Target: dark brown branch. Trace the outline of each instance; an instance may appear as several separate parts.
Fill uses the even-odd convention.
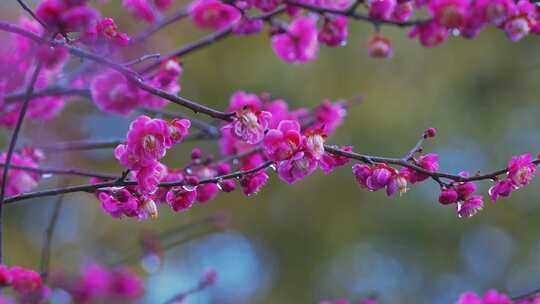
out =
[[[25,193],[9,197],[4,200],[5,203],[13,203],[19,201],[40,197],[53,196],[67,193],[82,192],[94,192],[102,188],[128,186],[138,185],[136,181],[115,180],[106,182],[91,184],[78,185],[52,189]],[[201,180],[199,184],[218,183],[224,180],[233,179],[252,174],[265,169],[272,165],[273,161],[268,161],[257,167],[250,170],[239,171],[229,174],[215,177],[209,179]],[[178,181],[176,182],[170,182],[160,183],[158,187],[172,187],[184,185],[184,181]]]

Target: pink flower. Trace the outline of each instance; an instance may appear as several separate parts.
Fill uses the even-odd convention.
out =
[[[264,139],[264,133],[268,127],[271,120],[271,113],[264,111],[257,111],[247,106],[241,110],[236,111],[236,119],[232,122],[223,128],[230,128],[234,136],[241,140],[250,144],[258,144]]]
[[[392,15],[392,19],[398,22],[405,22],[409,19],[413,12],[413,2],[412,0],[410,1],[399,2],[396,6]]]
[[[99,13],[94,9],[88,6],[84,3],[71,3],[61,0],[45,0],[40,2],[35,11],[36,15],[51,28],[60,32],[69,32],[84,31],[99,17]]]
[[[234,33],[240,35],[248,35],[258,33],[262,31],[264,24],[263,20],[257,19],[249,19],[245,17],[242,17],[241,20],[234,25],[233,30]]]
[[[272,11],[278,7],[283,1],[281,0],[253,0],[253,5],[257,8],[264,12],[268,12]]]
[[[161,181],[167,174],[167,167],[159,162],[155,160],[153,163],[143,167],[136,171],[137,189],[140,193],[144,193],[149,194],[153,193],[158,189],[158,185]]]
[[[515,4],[512,0],[476,0],[475,5],[475,12],[478,12],[481,19],[481,21],[491,23],[498,26],[504,23],[511,11]]]
[[[276,34],[272,36],[272,47],[275,54],[286,62],[295,63],[306,63],[317,58],[319,47],[316,24],[315,20],[309,17],[302,16],[295,19],[289,26],[285,33]]]
[[[394,170],[385,164],[379,164],[371,169],[371,175],[367,178],[366,183],[368,189],[372,191],[376,191],[387,186],[393,174],[394,174]]]
[[[368,3],[369,11],[369,15],[371,18],[383,20],[389,20],[392,15],[397,4],[397,0],[369,0]]]
[[[170,94],[176,95],[181,91],[181,87],[178,82],[182,74],[183,70],[177,60],[170,59],[162,63],[157,74],[147,81],[151,85],[165,91]],[[145,91],[139,90],[139,98],[141,105],[152,109],[161,108],[166,105],[168,101],[165,99]]]
[[[471,10],[470,5],[470,0],[434,0],[429,3],[428,8],[433,16],[436,22],[445,27],[450,28],[461,28],[465,23],[467,16],[469,10]]]
[[[369,39],[368,46],[368,53],[370,57],[375,58],[391,58],[393,55],[393,50],[392,45],[390,40],[380,35],[376,35]]]
[[[118,32],[117,27],[113,19],[109,18],[105,18],[96,23],[95,27],[91,27],[85,32],[84,32],[81,38],[83,42],[91,45],[99,50],[106,51],[114,50],[114,48],[123,47],[127,46],[130,40],[127,34],[122,32]]]
[[[391,178],[386,187],[386,192],[388,196],[392,196],[397,193],[402,194],[406,193],[408,191],[407,184],[408,186],[407,178],[404,176],[400,174],[393,174]]]
[[[525,186],[532,180],[536,171],[536,165],[532,161],[532,154],[524,154],[519,156],[513,156],[508,164],[508,179],[510,179],[517,188]]]
[[[317,160],[321,160],[325,152],[324,144],[326,136],[321,129],[316,130],[311,130],[306,132],[305,141],[305,149],[313,158]]]
[[[106,70],[106,71],[94,77],[90,84],[90,88],[92,99],[100,110],[107,112],[124,115],[131,113],[134,109],[140,105],[140,101],[136,87],[129,83],[125,76],[118,72],[113,70]]]
[[[142,279],[127,269],[125,268],[120,268],[112,271],[111,285],[109,286],[109,290],[111,297],[129,300],[134,300],[140,298],[144,293],[144,283]]]
[[[371,176],[371,169],[368,165],[364,164],[356,164],[352,166],[352,171],[359,185],[364,188],[368,188],[367,183],[368,178]]]
[[[122,4],[129,12],[133,14],[138,18],[151,23],[156,20],[156,14],[153,9],[151,5],[145,0],[123,0]]]
[[[264,150],[266,154],[271,160],[278,161],[285,160],[291,158],[296,152],[299,149],[302,142],[302,136],[300,133],[300,126],[298,122],[294,120],[284,120],[279,123],[277,129],[270,129],[264,138],[263,143]]]
[[[190,14],[193,21],[196,25],[202,28],[206,28],[216,30],[221,30],[239,21],[241,17],[239,10],[233,6],[229,5],[217,0],[196,0],[191,7]]]
[[[167,192],[166,196],[166,200],[169,205],[174,211],[179,212],[188,210],[194,203],[197,196],[197,189],[190,189],[183,187],[173,187]]]
[[[469,198],[476,190],[477,188],[475,183],[471,182],[466,182],[464,183],[460,183],[457,187],[457,191],[459,195],[459,199],[461,200],[465,200]]]
[[[416,162],[418,166],[430,172],[434,172],[438,171],[439,167],[438,162],[438,155],[433,153],[420,156]],[[409,178],[409,180],[413,185],[414,183],[426,180],[430,176],[405,167],[404,171]]]
[[[12,282],[11,284],[14,290],[21,294],[27,294],[35,292],[42,288],[42,280],[40,274],[34,271],[15,266],[11,267],[10,271],[12,278]]]
[[[314,127],[318,128],[323,127],[324,133],[330,135],[342,124],[347,112],[342,102],[337,102],[333,103],[328,100],[324,100],[321,104],[317,109],[315,114],[317,122]]]
[[[283,161],[279,164],[277,172],[279,177],[284,181],[290,184],[292,184],[306,177],[311,174],[316,170],[317,166],[317,161],[313,156],[306,152],[299,151],[294,154],[290,159]]]
[[[489,189],[488,193],[492,201],[495,202],[497,201],[499,197],[506,197],[510,196],[510,195],[514,189],[514,187],[513,183],[509,180],[505,180],[498,182],[493,186]]]
[[[127,151],[136,159],[138,164],[142,167],[153,164],[155,161],[160,159],[165,156],[166,149],[171,147],[172,141],[169,130],[169,125],[164,120],[158,119],[152,119],[146,116],[141,115],[131,123],[127,135]],[[129,167],[127,163],[123,165],[133,170],[137,170],[137,167]]]
[[[98,198],[101,202],[101,206],[104,211],[110,215],[115,218],[119,218],[125,216],[131,217],[136,216],[138,208],[140,203],[138,199],[130,193],[131,192],[124,188],[120,188],[118,189],[112,189],[109,191],[103,191],[98,193]]]
[[[347,18],[344,16],[332,16],[330,17],[325,17],[323,25],[321,29],[318,34],[318,38],[320,42],[325,44],[328,46],[333,47],[345,44],[347,40],[348,34]]]
[[[346,164],[350,161],[350,158],[342,156],[332,154],[328,153],[324,153],[319,161],[319,166],[324,173],[328,174],[333,171],[334,168],[345,165]],[[352,146],[346,146],[341,148],[342,151],[351,152],[352,152]]]
[[[446,40],[448,36],[448,30],[444,27],[440,26],[437,22],[430,22],[416,25],[409,34],[409,38],[414,38],[419,37],[420,42],[423,46],[428,48],[436,46],[440,44]]]
[[[472,292],[467,292],[461,295],[457,303],[458,304],[511,304],[514,302],[507,295],[500,293],[493,289],[491,289],[485,294],[483,298],[479,296]]]
[[[258,193],[263,186],[267,183],[269,177],[264,171],[260,171],[253,174],[243,176],[240,180],[240,185],[244,194],[248,196]]]
[[[175,145],[179,143],[188,135],[188,131],[191,125],[191,122],[187,119],[174,119],[168,123],[168,131],[171,145]]]
[[[482,196],[472,196],[472,197],[468,199],[465,201],[459,201],[457,204],[456,210],[460,218],[467,218],[471,217],[475,215],[480,211],[482,210],[484,202]]]
[[[0,285],[2,286],[6,286],[11,284],[12,282],[12,275],[8,268],[4,265],[1,265],[0,263]]]
[[[197,186],[197,199],[196,197],[197,202],[201,203],[205,203],[215,198],[219,192],[219,188],[216,184],[210,183],[209,184],[205,184]]]
[[[161,11],[164,11],[168,9],[174,4],[175,0],[154,0],[154,3],[157,9]]]
[[[538,15],[535,4],[531,3],[526,0],[520,0],[517,4],[511,7],[509,15],[506,21],[502,25],[509,39],[513,41],[517,41],[523,38],[528,35],[528,34],[535,25],[537,21]]]
[[[446,188],[442,190],[440,195],[439,198],[439,202],[444,205],[456,203],[458,200],[458,194],[454,189],[450,188]]]
[[[312,2],[312,4],[318,7],[324,8],[326,9],[345,10],[351,7],[354,1],[350,0],[310,0],[305,2],[309,3]]]
[[[39,181],[41,177],[39,174],[28,171],[10,168],[8,172],[7,182],[5,190],[5,195],[10,196],[17,195],[25,192],[29,192],[37,186]],[[24,166],[37,168],[38,164],[36,163],[30,158],[22,156],[17,153],[13,153],[11,161],[11,164],[14,165]],[[4,164],[8,153],[4,152],[0,154],[0,162]],[[3,176],[4,167],[0,167],[0,183]]]

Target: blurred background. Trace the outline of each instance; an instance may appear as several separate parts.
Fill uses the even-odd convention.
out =
[[[141,303],[160,303],[178,292],[192,287],[206,268],[215,268],[220,275],[215,287],[191,297],[186,303],[317,303],[321,299],[347,298],[354,300],[375,294],[383,303],[454,303],[461,292],[468,290],[483,292],[492,287],[514,296],[540,287],[540,180],[536,179],[528,187],[495,204],[486,200],[485,210],[471,219],[458,219],[453,208],[437,204],[438,186],[430,181],[417,186],[403,197],[389,198],[383,193],[370,193],[356,184],[348,165],[326,177],[319,171],[294,186],[286,185],[274,176],[258,195],[247,198],[239,192],[223,194],[209,204],[196,206],[188,212],[175,214],[164,205],[157,221],[116,220],[103,213],[93,194],[66,195],[53,245],[52,267],[76,271],[81,263],[91,258],[105,264],[138,249],[138,236],[145,231],[165,231],[201,221],[217,212],[231,218],[225,229],[213,230],[168,251],[160,267],[130,261],[139,273],[147,272],[147,294]],[[423,49],[417,41],[406,38],[407,30],[383,27],[382,33],[392,39],[395,57],[387,61],[368,58],[366,44],[374,29],[368,24],[351,22],[348,46],[338,48],[322,48],[317,62],[297,66],[284,63],[273,54],[267,34],[229,38],[185,58],[181,95],[221,109],[226,108],[230,94],[239,89],[286,99],[292,107],[316,107],[322,100],[363,96],[363,103],[350,109],[345,124],[327,142],[340,145],[352,144],[358,152],[388,156],[400,156],[409,150],[426,127],[436,127],[439,135],[425,145],[426,151],[439,153],[442,170],[457,173],[462,170],[487,172],[504,166],[511,155],[540,152],[540,63],[538,38],[531,36],[518,43],[511,43],[500,30],[487,29],[473,42],[456,37],[433,49]],[[81,99],[69,104],[59,118],[46,124],[26,123],[21,143],[50,143],[71,140],[123,137],[132,118],[100,113],[90,101]],[[6,264],[37,268],[44,230],[48,223],[55,198],[43,198],[5,207]],[[116,173],[122,170],[109,149],[82,153],[67,152],[49,155],[45,164]],[[185,20],[167,28],[147,41],[140,53],[166,53],[206,34]],[[121,31],[135,33],[146,26],[123,11],[118,0],[99,5],[106,16],[114,17]],[[189,162],[189,152],[195,144],[178,145],[168,153],[164,163],[173,167]],[[15,20],[22,12],[13,1],[1,1],[0,6],[2,20]],[[215,141],[196,144],[216,156],[219,152]],[[65,182],[57,177],[44,180],[40,188],[55,187]],[[490,183],[480,183],[480,191],[486,193]],[[2,129],[1,134],[5,145],[10,133]],[[69,179],[74,184],[86,180]]]

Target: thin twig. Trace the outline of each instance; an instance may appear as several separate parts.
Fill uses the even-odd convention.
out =
[[[10,170],[20,170],[37,173],[37,174],[44,175],[50,174],[57,175],[71,175],[87,177],[94,177],[102,179],[107,180],[118,178],[118,176],[114,175],[93,172],[76,169],[68,168],[61,168],[39,167],[34,167],[18,165],[10,164]],[[0,167],[4,167],[5,165],[4,163],[0,163]]]
[[[45,279],[49,271],[51,250],[52,248],[52,243],[54,232],[59,216],[60,212],[63,202],[64,195],[60,195],[54,205],[54,207],[49,224],[44,234],[44,245],[42,249],[40,268],[41,273],[44,274]]]
[[[11,164],[12,158],[20,131],[28,108],[33,90],[41,69],[41,63],[42,62],[38,61],[34,70],[29,84],[27,88],[27,93],[23,104],[11,138],[8,150],[5,161],[0,192],[0,264],[2,263],[3,257],[3,251],[2,222],[3,208],[6,186],[7,186],[8,172]]]

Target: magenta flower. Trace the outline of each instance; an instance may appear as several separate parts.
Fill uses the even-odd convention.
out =
[[[95,48],[99,51],[112,51],[116,48],[124,47],[128,45],[130,40],[128,34],[121,32],[119,32],[115,23],[113,19],[109,18],[105,18],[97,22],[95,26],[91,27],[85,31],[82,35],[81,39],[84,43],[89,44]]]
[[[459,195],[459,199],[461,200],[465,200],[469,198],[476,190],[477,188],[475,183],[471,182],[464,182],[466,183],[461,183],[456,187]]]
[[[458,200],[458,194],[454,189],[450,188],[446,188],[442,190],[439,197],[439,202],[444,205],[456,203]]]
[[[502,26],[504,29],[509,39],[513,41],[518,41],[527,36],[536,22],[538,15],[535,4],[531,3],[526,0],[520,0],[517,4],[510,7],[510,12],[508,17]]]
[[[140,204],[139,200],[132,193],[123,187],[118,189],[112,189],[109,191],[103,191],[98,193],[98,198],[101,202],[101,206],[104,211],[110,215],[115,218],[119,218],[123,216],[131,217],[136,216],[138,208]]]
[[[5,195],[10,196],[17,195],[25,192],[29,192],[37,186],[39,181],[41,177],[40,174],[28,171],[11,168],[8,172],[7,182],[5,190]],[[38,164],[29,157],[22,156],[17,153],[13,153],[11,161],[11,164],[14,165],[24,166],[37,168]],[[6,161],[7,154],[8,153],[4,152],[0,154],[0,162],[3,163]],[[2,166],[0,169],[0,181],[1,183],[4,168]]]
[[[158,10],[163,11],[164,11],[168,9],[174,4],[175,0],[153,0],[155,5]]]
[[[27,294],[33,293],[40,290],[43,286],[43,283],[40,274],[34,271],[15,266],[10,268],[10,273],[12,278],[12,282],[11,282],[13,289],[22,295]]]
[[[271,120],[271,113],[264,111],[257,111],[247,106],[242,109],[237,111],[236,112],[236,117],[234,121],[224,127],[225,128],[231,128],[231,133],[239,139],[250,144],[258,144],[264,139],[264,133],[267,129]]]
[[[191,125],[191,122],[187,119],[174,119],[168,123],[168,130],[170,142],[171,145],[175,145],[181,142],[188,134],[189,129]]]
[[[372,170],[371,169],[368,165],[364,164],[356,164],[352,166],[352,171],[355,176],[356,180],[360,186],[364,188],[368,188],[367,181],[368,179],[371,175]]]
[[[299,151],[294,154],[290,159],[283,161],[279,164],[277,172],[279,177],[284,181],[290,184],[295,183],[311,174],[316,170],[317,166],[317,160],[313,156],[306,152]]]
[[[456,210],[458,214],[458,217],[463,218],[467,218],[471,217],[475,215],[480,211],[482,210],[484,204],[482,196],[473,196],[468,199],[464,201],[459,201],[457,204]]]
[[[272,11],[278,7],[283,1],[281,0],[254,0],[252,1],[254,6],[264,12],[268,12]]]
[[[429,48],[434,47],[440,44],[446,40],[448,36],[448,30],[444,27],[440,26],[437,22],[430,22],[416,25],[409,34],[409,38],[414,38],[418,37],[421,44],[425,47]]]
[[[263,144],[264,150],[268,158],[275,161],[279,161],[288,159],[292,157],[300,147],[302,142],[302,136],[300,133],[300,126],[298,122],[294,120],[284,120],[279,123],[277,129],[270,129],[267,133],[263,140]]]
[[[376,35],[369,39],[368,46],[368,53],[370,57],[375,58],[391,58],[393,55],[393,50],[392,45],[390,40],[380,35]]]
[[[143,167],[136,171],[137,188],[138,192],[148,194],[154,193],[157,189],[159,184],[167,175],[167,167],[159,162],[155,160],[154,162]]]
[[[467,18],[468,12],[471,10],[470,5],[470,0],[434,0],[429,2],[428,8],[430,12],[434,17],[435,21],[441,25],[448,28],[460,28],[464,25]]]
[[[150,23],[154,22],[156,19],[156,13],[150,4],[145,0],[123,0],[122,4],[127,10],[138,18]]]
[[[295,19],[289,26],[286,32],[273,35],[272,38],[272,47],[275,54],[286,62],[295,63],[306,63],[317,58],[319,47],[317,32],[316,21],[309,17],[302,16]]]
[[[496,290],[492,289],[485,294],[483,298],[472,292],[467,292],[461,295],[457,303],[455,304],[513,304],[512,300],[506,295],[499,293]]]
[[[492,201],[495,202],[497,201],[499,197],[508,197],[513,191],[515,186],[514,185],[511,180],[506,179],[498,182],[493,186],[489,189],[488,193]]]
[[[197,186],[197,196],[196,198],[197,202],[201,203],[205,203],[212,200],[216,197],[219,192],[219,188],[217,184],[209,183],[210,184],[205,184]]]
[[[84,31],[99,18],[99,14],[95,9],[90,7],[85,2],[77,3],[70,3],[69,1],[57,0],[43,0],[37,5],[35,13],[49,28],[62,32],[77,32]]]
[[[140,166],[150,165],[165,156],[166,149],[171,147],[172,143],[172,139],[170,135],[168,122],[160,119],[152,119],[146,116],[141,115],[131,123],[127,135],[127,151],[137,159]],[[127,164],[123,164],[131,170],[137,170],[138,168],[134,167],[130,168]]]
[[[391,178],[386,187],[386,192],[388,196],[392,196],[397,193],[402,194],[406,193],[408,190],[407,186],[408,186],[407,178],[404,176],[400,174],[393,174]]]
[[[93,78],[90,84],[90,88],[92,99],[100,110],[107,112],[124,115],[131,113],[134,109],[140,105],[140,101],[137,88],[130,84],[123,74],[113,70],[107,70]]]
[[[233,6],[224,3],[218,0],[196,0],[192,5],[190,9],[190,14],[193,21],[196,25],[202,28],[206,28],[216,30],[221,30],[229,26],[238,22],[241,18],[241,14],[238,9]]]
[[[177,60],[169,59],[162,64],[155,76],[147,80],[149,84],[162,90],[170,94],[175,95],[181,91],[181,87],[178,82],[183,72],[183,70]],[[169,102],[163,98],[142,90],[138,90],[141,106],[147,107],[153,109],[159,109],[166,105]]]
[[[324,18],[324,22],[321,29],[318,34],[318,38],[320,42],[328,46],[333,47],[342,45],[346,44],[347,39],[348,35],[348,19],[344,16],[333,16]]]
[[[328,174],[334,170],[334,168],[345,165],[346,164],[350,161],[350,158],[342,156],[340,156],[328,153],[324,153],[319,161],[319,166],[323,172],[324,174]],[[352,146],[346,146],[341,148],[342,151],[351,152],[352,152]]]
[[[369,16],[374,19],[385,20],[389,20],[392,15],[397,4],[397,0],[369,0],[368,2],[369,12]]]
[[[317,129],[315,130],[311,130],[306,133],[304,146],[306,151],[316,160],[321,160],[325,152],[324,146],[326,135],[324,134],[322,129]]]
[[[482,22],[490,23],[498,26],[502,25],[509,15],[511,11],[515,5],[512,0],[476,0],[475,5],[475,12],[479,13],[479,17]]]
[[[264,24],[263,20],[258,19],[252,20],[254,19],[249,19],[245,17],[242,17],[240,21],[235,24],[233,28],[233,32],[238,35],[248,35],[258,33],[262,31]]]
[[[413,1],[412,0],[408,1],[399,2],[399,0],[396,6],[392,15],[392,20],[399,22],[406,22],[411,16],[413,12]]]
[[[144,293],[144,283],[142,279],[132,272],[125,268],[119,268],[112,271],[111,276],[111,284],[109,288],[110,297],[114,299],[115,298],[129,300],[134,300],[140,298]]]
[[[333,103],[329,100],[324,100],[321,104],[317,109],[315,114],[317,122],[314,126],[314,128],[320,128],[322,127],[325,134],[330,135],[342,124],[345,117],[347,113],[346,109],[343,103],[338,101]]]
[[[536,171],[536,165],[532,161],[532,154],[524,154],[519,156],[513,156],[508,164],[508,179],[510,179],[517,188],[525,186],[532,180]]]
[[[366,183],[368,189],[372,191],[376,191],[387,186],[394,173],[394,170],[385,164],[379,164],[371,169],[371,175],[367,178]]]
[[[258,193],[267,182],[269,178],[265,171],[260,171],[253,174],[243,176],[240,180],[240,185],[244,194],[248,196]]]
[[[416,162],[418,166],[430,172],[434,172],[438,171],[439,167],[438,160],[438,155],[433,153],[420,156]],[[426,180],[429,176],[423,173],[418,172],[408,168],[403,169],[403,171],[408,177],[410,182],[413,184]]]
[[[0,264],[0,285],[5,286],[10,285],[12,282],[13,277],[12,276],[7,266]]]
[[[189,189],[185,187],[173,187],[167,192],[166,197],[166,201],[173,210],[177,212],[185,211],[191,208],[194,203],[197,196],[197,189]]]

